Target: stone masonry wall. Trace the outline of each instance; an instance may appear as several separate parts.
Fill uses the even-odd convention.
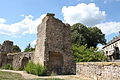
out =
[[[14,53],[2,54],[1,52],[0,57],[0,67],[1,67],[7,64],[11,64],[15,70],[18,70],[24,68],[28,62],[28,61],[33,59],[33,52],[22,52],[18,53]]]
[[[60,20],[54,17],[56,15],[48,13],[43,19],[41,24],[38,26],[37,31],[38,32],[37,35],[37,43],[34,55],[34,57],[33,61],[36,63],[38,63],[44,65],[48,69],[47,73],[50,74],[53,72],[55,72],[57,74],[75,74],[75,62],[73,60],[73,56],[71,50],[71,45],[70,30],[70,26],[69,24],[65,24]]]
[[[6,42],[5,40],[1,46],[0,44],[0,49],[1,47],[0,52],[3,53],[12,53],[13,51],[13,42],[8,40],[6,40]]]
[[[82,62],[80,63],[76,63],[76,74],[80,76],[84,76],[92,79],[93,80],[120,80],[120,63],[118,62]]]

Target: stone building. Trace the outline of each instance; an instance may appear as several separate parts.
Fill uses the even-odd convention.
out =
[[[114,37],[113,39],[106,44],[103,48],[104,53],[106,54],[109,59],[113,61],[116,60],[120,59],[120,33],[119,36]]]
[[[32,56],[34,57],[33,61],[36,63],[38,63],[44,65],[48,69],[47,73],[50,74],[53,72],[57,74],[75,74],[75,62],[73,60],[73,56],[71,51],[71,47],[70,30],[70,26],[69,24],[65,24],[61,21],[60,20],[55,18],[54,15],[55,14],[50,14],[48,13],[43,19],[41,24],[38,26],[37,31],[38,32],[37,35],[37,43],[34,55]]]

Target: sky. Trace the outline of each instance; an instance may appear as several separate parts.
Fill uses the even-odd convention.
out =
[[[58,18],[64,22],[69,24],[72,25],[76,23],[81,23],[89,27],[93,27],[96,26],[100,29],[101,29],[104,34],[106,35],[105,37],[107,40],[107,42],[111,40],[113,37],[117,36],[119,31],[120,31],[120,0],[0,0],[0,43],[2,44],[4,40],[10,40],[14,42],[14,45],[18,45],[23,50],[30,42],[32,46],[34,46],[37,38],[37,27],[41,22],[42,18],[47,14],[45,13],[54,13],[56,18]]]

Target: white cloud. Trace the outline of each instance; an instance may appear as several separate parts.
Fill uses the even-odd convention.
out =
[[[36,39],[34,40],[30,43],[32,47],[35,47],[36,43]]]
[[[103,23],[96,25],[96,26],[101,29],[104,34],[109,35],[113,33],[118,33],[120,30],[120,22],[105,22],[107,23]]]
[[[19,22],[11,24],[5,24],[5,21],[7,20],[0,18],[0,34],[10,35],[14,36],[18,35],[31,34],[36,34],[37,30],[37,26],[40,24],[42,19],[45,15],[44,13],[43,15],[42,15],[38,18],[34,20],[33,21],[33,16],[31,15],[26,16],[24,15],[20,15],[24,17],[24,19]]]
[[[3,18],[0,18],[0,24],[2,24],[6,22],[7,21]]]
[[[82,23],[88,26],[92,26],[95,25],[99,23],[105,19],[106,15],[105,11],[100,11],[99,8],[100,7],[98,7],[93,3],[88,4],[82,3],[80,4],[79,4],[75,6],[67,6],[69,7],[64,6],[62,9],[62,14],[63,12],[65,22],[69,23],[70,24],[78,23]]]

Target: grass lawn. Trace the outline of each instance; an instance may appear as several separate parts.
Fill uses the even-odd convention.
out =
[[[4,71],[0,71],[0,80],[28,80],[28,79],[25,79],[22,77],[23,76],[17,73],[12,73],[12,72],[4,72]],[[62,80],[62,79],[31,79],[31,80]],[[29,79],[30,80],[30,79]]]

